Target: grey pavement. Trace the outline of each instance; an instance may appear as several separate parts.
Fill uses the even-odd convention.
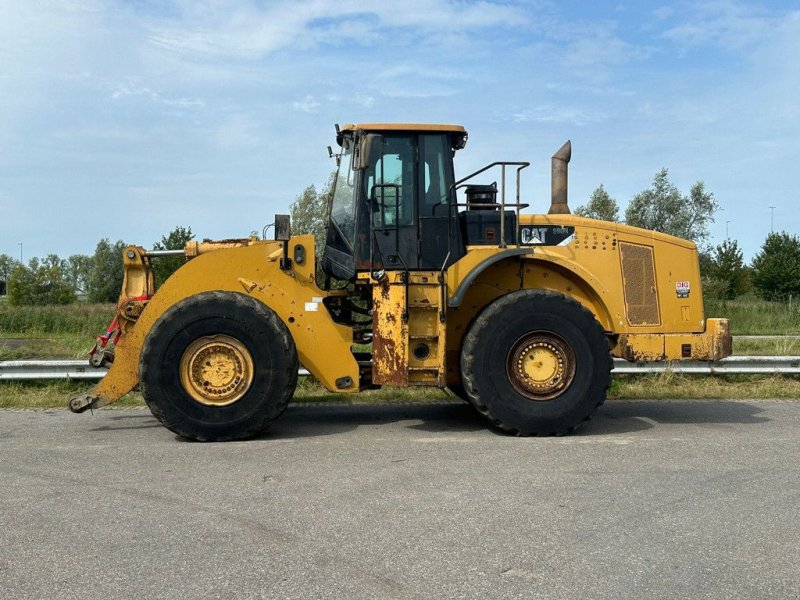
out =
[[[466,405],[293,405],[264,437],[243,443],[203,444],[183,441],[160,426],[145,410],[103,410],[78,416],[64,411],[0,411],[0,595],[7,598],[800,598],[800,401],[618,401],[609,403],[577,434],[560,438],[518,439],[487,430]]]

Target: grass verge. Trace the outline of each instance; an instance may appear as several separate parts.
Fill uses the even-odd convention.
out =
[[[82,334],[92,339],[105,330],[114,316],[116,308],[114,304],[96,304],[78,303],[62,306],[11,306],[3,302],[0,306],[0,337],[47,337],[53,334]]]
[[[732,334],[737,335],[781,335],[800,334],[800,303],[771,302],[747,296],[734,300],[705,300],[705,317],[723,317],[730,319]]]
[[[744,375],[738,376],[690,376],[667,372],[653,375],[627,375],[614,378],[608,397],[613,400],[638,399],[796,399],[800,402],[800,378],[779,376]],[[353,404],[374,403],[428,403],[456,399],[448,392],[433,388],[385,388],[367,391],[357,394],[335,394],[328,392],[315,381],[305,378],[300,380],[293,402],[303,403],[328,401]],[[86,391],[90,386],[89,382],[54,382],[0,382],[0,408],[11,409],[40,409],[65,408],[69,396]],[[140,394],[132,392],[113,406],[119,407],[145,406]]]

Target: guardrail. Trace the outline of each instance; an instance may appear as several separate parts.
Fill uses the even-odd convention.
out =
[[[0,361],[0,380],[36,380],[59,379],[88,380],[99,380],[107,373],[107,368],[90,366],[87,360],[16,360],[14,361]],[[298,372],[302,377],[310,374],[306,369],[302,368]]]
[[[739,340],[800,340],[800,335],[751,335],[748,334],[744,335],[736,335],[732,336],[734,341]]]
[[[614,359],[614,374],[639,374],[658,373],[668,371],[685,374],[713,375],[732,374],[771,374],[800,375],[800,356],[733,356],[719,361],[711,362],[689,361],[642,363],[633,363],[620,359]],[[42,380],[53,379],[98,380],[105,375],[108,369],[92,367],[84,360],[25,360],[21,361],[0,361],[0,380]],[[299,375],[308,376],[309,372],[301,367]]]

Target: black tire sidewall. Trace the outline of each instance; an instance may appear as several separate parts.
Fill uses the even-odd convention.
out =
[[[536,292],[518,292],[500,300],[500,306],[491,307],[490,313],[479,316],[468,335],[473,335],[473,357],[465,367],[472,371],[470,396],[476,399],[480,410],[498,426],[524,434],[534,433],[539,434],[562,433],[572,429],[588,417],[604,399],[609,380],[609,351],[607,341],[593,315],[576,302],[560,294]],[[534,331],[553,332],[565,341],[573,352],[575,363],[575,373],[569,386],[557,397],[546,401],[531,400],[518,392],[511,383],[507,370],[507,362],[510,350],[522,336]]]
[[[239,439],[255,435],[281,414],[288,402],[287,390],[297,383],[297,354],[289,331],[271,309],[242,294],[211,292],[198,295],[176,304],[160,318],[148,336],[142,358],[142,392],[153,414],[169,429],[185,437],[200,440],[216,440]],[[209,406],[196,401],[184,389],[180,375],[181,359],[190,344],[199,338],[220,334],[229,335],[242,343],[252,356],[254,371],[252,384],[243,397],[228,406]]]

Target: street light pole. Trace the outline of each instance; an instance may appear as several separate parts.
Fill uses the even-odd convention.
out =
[[[729,240],[729,231],[728,226],[731,221],[729,220],[727,220],[726,223],[726,240]]]
[[[18,243],[20,250],[20,263],[22,263],[23,259],[23,246],[22,242],[20,242]]]
[[[769,206],[769,207],[771,211],[771,233],[774,233],[774,209],[777,207],[773,206]]]

